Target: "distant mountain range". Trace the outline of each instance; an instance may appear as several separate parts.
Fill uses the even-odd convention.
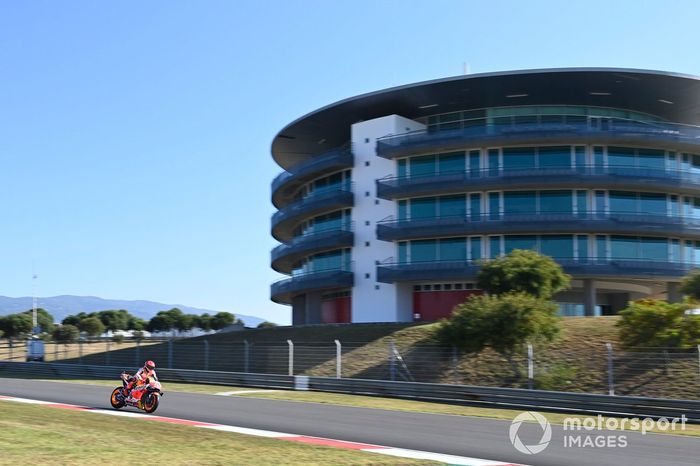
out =
[[[142,300],[114,300],[88,296],[81,296],[63,295],[51,297],[37,298],[37,306],[46,310],[53,315],[56,322],[61,322],[66,316],[83,312],[90,312],[106,310],[117,310],[122,309],[127,310],[133,315],[145,320],[149,320],[159,312],[176,307],[185,313],[196,314],[210,313],[215,314],[220,311],[190,307],[179,304],[166,304]],[[32,297],[15,298],[0,296],[0,316],[28,310],[32,308]],[[264,320],[257,317],[234,313],[239,318],[249,327],[255,327]]]

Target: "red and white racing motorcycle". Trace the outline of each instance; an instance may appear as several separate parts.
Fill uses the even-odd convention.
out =
[[[113,408],[119,409],[127,405],[135,407],[149,413],[153,413],[159,405],[160,399],[163,394],[160,383],[155,375],[150,377],[146,384],[134,386],[129,393],[127,389],[128,382],[130,377],[126,372],[121,373],[122,387],[116,387],[113,391],[110,398],[110,402]]]

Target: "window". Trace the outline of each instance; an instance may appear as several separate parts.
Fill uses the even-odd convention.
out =
[[[504,192],[504,212],[507,214],[532,214],[536,213],[536,192],[532,191],[516,191],[512,192]]]
[[[489,219],[500,219],[500,209],[501,193],[497,192],[490,192],[489,195]]]
[[[428,262],[436,260],[436,240],[416,240],[411,242],[411,262]]]
[[[463,261],[467,259],[466,238],[447,238],[439,240],[439,259],[442,261]]]
[[[453,153],[441,154],[440,153],[438,161],[438,169],[441,174],[450,173],[457,173],[455,172],[463,173],[465,170],[465,154],[462,152]]]
[[[443,196],[438,198],[439,208],[439,213],[440,217],[455,217],[457,216],[464,217],[466,213],[466,199],[464,195],[458,195],[454,196]]]
[[[436,171],[436,161],[434,155],[426,155],[428,156],[413,157],[411,160],[410,171],[412,177],[428,176],[435,175]]]
[[[540,212],[543,213],[571,214],[573,210],[572,205],[572,191],[543,191],[539,193],[540,199]]]
[[[472,221],[477,221],[481,219],[481,193],[470,193],[469,196],[469,201],[470,217]]]
[[[469,239],[470,255],[469,259],[473,261],[482,259],[482,248],[481,246],[482,242],[480,237],[471,237]]]
[[[539,147],[539,166],[546,168],[571,168],[571,150],[570,146],[554,146],[552,147]]]
[[[411,219],[430,218],[436,217],[436,199],[432,197],[428,198],[421,198],[411,199],[410,204]]]
[[[576,235],[577,247],[577,257],[579,261],[587,261],[589,257],[588,244],[588,237],[584,235]]]
[[[537,250],[537,237],[533,235],[515,235],[511,236],[505,236],[505,255],[516,249],[526,249]]]
[[[556,259],[573,259],[574,255],[573,237],[570,235],[544,235],[540,237],[540,252],[544,255],[546,255]]]
[[[504,170],[516,170],[531,169],[536,167],[535,158],[535,148],[531,147],[527,147],[523,148],[503,148],[503,166]]]

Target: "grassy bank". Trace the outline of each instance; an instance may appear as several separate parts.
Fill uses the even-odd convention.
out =
[[[397,465],[438,464],[433,462],[384,457],[376,454],[300,444],[191,427],[122,418],[0,401],[0,452],[0,464],[85,465],[120,465],[134,458],[142,458],[147,445],[148,457],[160,463],[172,465],[223,465],[227,464],[264,465],[274,464],[307,465],[341,464],[346,465]]]

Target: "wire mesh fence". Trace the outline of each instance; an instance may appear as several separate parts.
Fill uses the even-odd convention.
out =
[[[66,344],[46,343],[44,360],[78,364],[121,366],[128,370],[135,370],[147,359],[155,360],[159,366],[165,368],[289,375],[301,375],[523,388],[608,394],[694,399],[700,399],[700,348],[621,348],[611,345],[591,345],[582,352],[565,346],[525,347],[512,354],[500,354],[490,349],[474,354],[466,354],[453,347],[402,341],[383,338],[370,342],[334,341],[285,341],[257,343],[245,340],[241,343],[209,342],[206,338],[153,342],[122,342],[101,341]],[[0,340],[0,360],[24,361],[27,353],[26,341]]]

